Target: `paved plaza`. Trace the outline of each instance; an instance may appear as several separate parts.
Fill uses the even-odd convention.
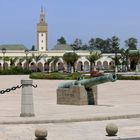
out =
[[[35,116],[36,117],[20,117],[21,109],[21,88],[14,91],[0,95],[0,139],[5,140],[34,140],[34,133],[35,129],[39,127],[43,127],[47,129],[49,134],[47,140],[94,140],[92,139],[100,140],[104,140],[109,139],[113,140],[117,139],[128,140],[140,140],[140,81],[119,81],[102,84],[98,86],[98,105],[96,106],[91,105],[87,106],[59,105],[56,104],[56,91],[58,84],[66,81],[60,80],[33,80],[33,83],[38,85],[37,89],[33,89]],[[11,76],[0,76],[0,80],[1,82],[0,86],[0,90],[12,87],[13,86],[20,85],[20,81],[24,79],[29,79],[27,75],[13,75]],[[110,137],[106,136],[105,127],[108,122],[113,122],[118,125],[119,129],[118,135],[114,137]]]

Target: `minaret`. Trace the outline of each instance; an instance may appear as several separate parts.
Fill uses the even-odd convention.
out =
[[[40,21],[37,25],[37,51],[47,51],[48,49],[48,26],[46,22],[45,21],[45,14],[43,10],[43,8],[41,8],[40,19]]]

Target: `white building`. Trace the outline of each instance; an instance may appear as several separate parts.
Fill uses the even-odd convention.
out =
[[[31,57],[32,55],[36,56],[36,57],[40,55],[43,56],[40,60],[36,62],[34,58],[30,63],[29,66],[30,69],[35,70],[36,68],[40,71],[48,71],[46,70],[53,71],[54,69],[54,65],[53,61],[49,63],[49,65],[48,66],[47,60],[52,57],[57,56],[59,57],[59,59],[55,65],[56,65],[56,70],[60,71],[65,69],[66,71],[67,66],[66,62],[63,61],[62,56],[67,52],[72,52],[74,51],[70,49],[69,45],[56,45],[54,50],[48,50],[48,26],[46,22],[45,21],[45,14],[43,10],[44,9],[41,9],[40,18],[40,20],[38,24],[37,25],[37,44],[36,51],[25,51],[28,49],[23,45],[18,44],[8,45],[0,45],[0,69],[6,68],[10,68],[11,67],[11,63],[10,59],[15,60],[17,60],[14,62],[14,66],[19,66],[25,68],[26,68],[26,59],[23,60],[23,58]],[[75,65],[76,69],[76,71],[81,71],[88,72],[90,68],[90,63],[88,59],[86,58],[90,55],[89,51],[85,51],[79,50],[80,51],[75,51],[80,57],[76,63]],[[114,64],[111,58],[112,56],[113,58],[114,54],[103,54],[103,57],[96,61],[96,66],[94,67],[101,69],[107,69],[105,70],[112,69],[112,68]],[[6,52],[2,51],[3,48],[7,49],[6,50]],[[8,56],[9,60],[3,58],[7,58]],[[22,62],[21,60],[22,58]]]

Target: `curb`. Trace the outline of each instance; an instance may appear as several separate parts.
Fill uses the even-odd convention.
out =
[[[32,120],[28,121],[30,120],[22,121],[4,121],[0,122],[0,125],[9,125],[14,124],[12,125],[17,124],[44,124],[55,123],[53,124],[58,123],[68,123],[79,122],[83,122],[96,121],[100,121],[111,120],[126,119],[136,118],[140,118],[140,114],[133,114],[129,115],[125,115],[111,116],[95,117],[91,118],[87,118],[73,119],[64,119],[60,120],[62,119],[58,120]]]

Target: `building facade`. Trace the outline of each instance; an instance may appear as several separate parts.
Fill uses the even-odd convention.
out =
[[[62,59],[62,56],[67,52],[72,52],[74,51],[66,48],[71,48],[67,45],[60,45],[56,46],[57,49],[52,50],[48,50],[48,25],[45,20],[45,14],[42,8],[41,8],[39,24],[38,22],[37,27],[37,47],[35,51],[27,51],[27,49],[25,46],[21,45],[0,45],[0,69],[7,68],[7,69],[11,67],[11,60],[13,61],[14,59],[14,66],[19,66],[25,68],[26,68],[27,62],[26,63],[27,59],[25,58],[35,56],[29,64],[29,69],[33,70],[34,71],[68,71],[67,63]],[[87,58],[90,54],[90,52],[88,51],[79,50],[74,52],[78,54],[78,56],[80,56],[78,60],[75,64],[75,67],[76,71],[80,71],[89,72],[90,70],[90,63],[88,59]],[[101,58],[98,60],[96,62],[94,67],[98,68],[99,69],[106,69],[106,70],[114,68],[113,67],[114,63],[111,57],[114,57],[114,54],[103,54]],[[53,59],[50,63],[48,63],[49,59],[56,56],[60,58],[58,60],[55,64],[54,61]],[[35,57],[39,57],[37,56],[41,56],[41,59],[36,60]],[[6,50],[7,51],[3,52],[2,48],[3,50],[4,47]],[[9,60],[4,58],[8,57],[10,59]],[[100,53],[99,51],[96,52]]]

